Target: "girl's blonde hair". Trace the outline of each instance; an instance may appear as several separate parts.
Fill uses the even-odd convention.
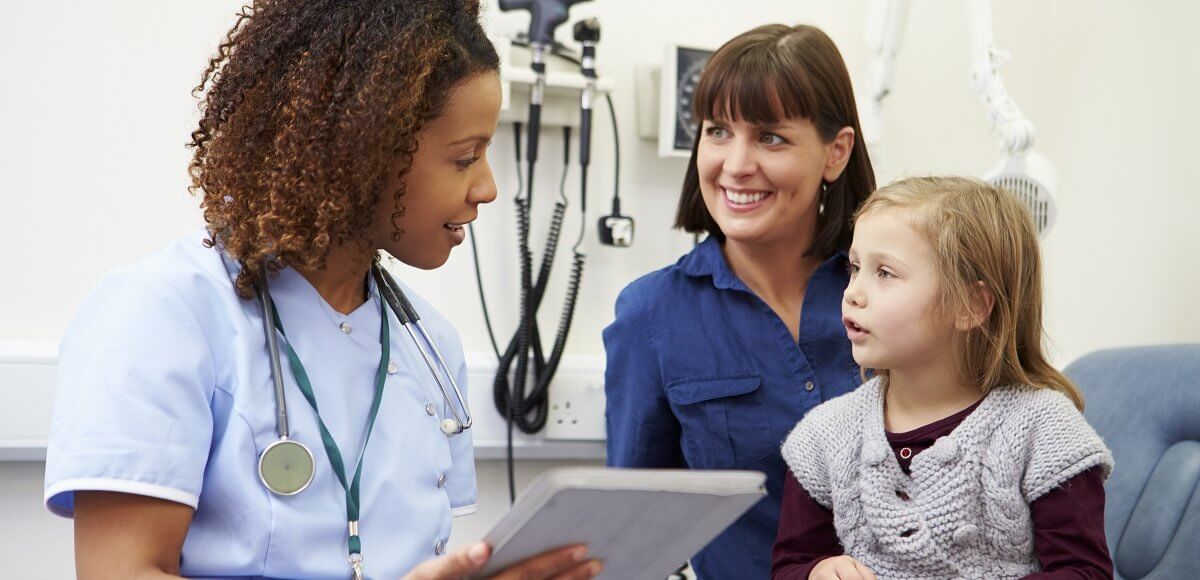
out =
[[[915,177],[894,182],[874,192],[855,214],[856,221],[865,215],[885,209],[905,209],[909,225],[935,249],[941,280],[941,305],[953,312],[968,312],[977,301],[977,283],[981,281],[995,298],[989,317],[969,332],[961,349],[960,370],[963,380],[986,392],[997,385],[1016,383],[1057,390],[1068,396],[1081,411],[1084,397],[1075,385],[1046,360],[1043,345],[1041,253],[1030,214],[1010,193],[974,179],[961,177]]]

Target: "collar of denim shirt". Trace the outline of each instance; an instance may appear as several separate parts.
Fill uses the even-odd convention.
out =
[[[724,256],[720,242],[710,235],[691,252],[682,257],[679,262],[679,269],[688,276],[699,277],[711,276],[715,287],[719,289],[741,291],[754,294],[733,272]],[[849,258],[846,249],[840,249],[824,261],[818,269],[827,268],[833,262],[840,261],[844,262]]]

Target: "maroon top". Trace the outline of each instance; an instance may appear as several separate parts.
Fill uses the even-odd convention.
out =
[[[1108,579],[1113,577],[1113,567],[1104,536],[1104,496],[1102,467],[1095,467],[1081,473],[1033,502],[1030,507],[1034,530],[1036,556],[1042,570],[1025,578],[1038,580],[1065,579]],[[817,563],[829,557],[843,554],[833,522],[833,513],[812,498],[789,470],[785,481],[778,535],[773,551],[771,580],[806,580]],[[885,433],[903,471],[908,474],[912,457],[933,445],[938,438],[950,434],[980,403],[976,403],[963,411],[906,433]]]

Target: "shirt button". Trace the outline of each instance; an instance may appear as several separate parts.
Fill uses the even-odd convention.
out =
[[[912,452],[911,448],[907,447],[902,447],[899,452],[900,457],[904,459],[908,459],[912,456]]]
[[[344,322],[339,325],[339,327],[343,333],[349,335],[352,331],[352,326],[348,323]]]
[[[387,368],[387,373],[390,375],[395,375],[398,371],[398,364],[394,361],[389,361]]]
[[[426,410],[427,415],[431,416],[435,415],[436,411],[435,407],[432,403],[428,403],[425,407],[425,412]]]
[[[811,392],[814,388],[815,387],[813,381],[809,381],[805,383],[805,390]]]
[[[444,541],[438,541],[436,545],[434,550],[436,555],[442,555],[445,551],[446,546]]]
[[[437,481],[437,486],[439,489],[444,488],[447,478],[446,473],[441,473]]]

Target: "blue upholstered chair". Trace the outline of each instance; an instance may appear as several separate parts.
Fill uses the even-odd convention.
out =
[[[1115,457],[1115,468],[1106,485],[1105,531],[1118,580],[1163,579],[1200,579],[1200,344],[1113,349],[1092,353],[1072,363],[1065,372],[1085,394],[1085,417],[1104,439]]]

